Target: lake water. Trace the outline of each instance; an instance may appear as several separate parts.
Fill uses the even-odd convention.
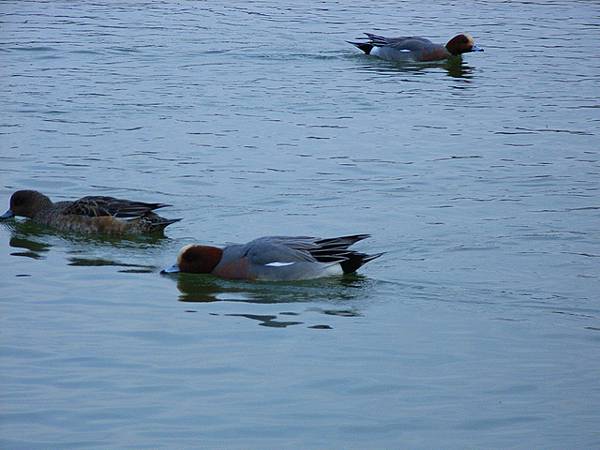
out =
[[[0,11],[1,102],[0,205],[3,213],[13,190],[38,189],[56,201],[100,194],[173,204],[160,214],[185,219],[167,228],[167,238],[113,241],[60,234],[20,221],[0,224],[0,447],[8,449],[77,448],[309,448],[338,449],[444,448],[587,449],[600,447],[600,58],[600,3],[593,1],[336,2],[236,1],[225,2],[1,2]],[[387,254],[364,267],[357,277],[294,283],[250,283],[223,281],[203,276],[161,276],[159,269],[172,263],[180,246],[194,241],[219,245],[274,234],[333,236],[350,233],[372,233],[357,249]],[[469,31],[486,52],[467,55],[457,64],[401,66],[368,58],[344,41],[356,39],[366,30],[386,35],[421,35],[442,43],[458,32]]]

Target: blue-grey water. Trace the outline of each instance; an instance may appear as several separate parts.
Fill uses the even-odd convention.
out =
[[[57,201],[101,194],[173,204],[161,214],[185,219],[167,228],[167,239],[111,240],[61,234],[20,220],[0,224],[0,447],[8,449],[85,448],[306,448],[341,449],[442,448],[587,449],[600,447],[600,58],[600,4],[595,1],[349,1],[196,1],[156,2],[3,1],[0,5],[0,207],[4,209],[13,190],[38,189]],[[357,249],[387,254],[365,266],[357,277],[294,283],[252,283],[223,281],[204,276],[160,276],[159,269],[173,262],[180,246],[196,241],[217,245],[275,234],[334,236],[349,233],[372,233]],[[347,43],[366,30],[386,35],[421,35],[442,43],[458,32],[469,31],[486,52],[466,55],[457,64],[397,65],[368,58]]]

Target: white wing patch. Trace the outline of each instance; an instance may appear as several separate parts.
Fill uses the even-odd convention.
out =
[[[276,267],[280,267],[287,266],[295,264],[294,262],[273,262],[265,264],[267,266]]]

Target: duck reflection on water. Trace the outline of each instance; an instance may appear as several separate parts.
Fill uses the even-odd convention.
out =
[[[288,282],[250,282],[225,280],[209,275],[180,273],[177,278],[177,287],[180,293],[179,301],[200,303],[205,302],[230,301],[271,304],[278,303],[325,302],[330,303],[354,301],[359,301],[365,296],[365,292],[375,281],[361,275],[353,274],[338,278],[334,278]]]

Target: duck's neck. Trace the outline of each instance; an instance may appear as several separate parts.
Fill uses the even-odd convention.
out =
[[[53,203],[50,198],[39,192],[35,191],[29,191],[30,199],[29,203],[28,208],[26,208],[22,215],[26,217],[32,218],[40,212],[44,210],[53,206]]]
[[[40,193],[38,198],[36,200],[36,205],[38,209],[42,209],[50,207],[54,204],[53,203],[50,199],[50,198]]]

